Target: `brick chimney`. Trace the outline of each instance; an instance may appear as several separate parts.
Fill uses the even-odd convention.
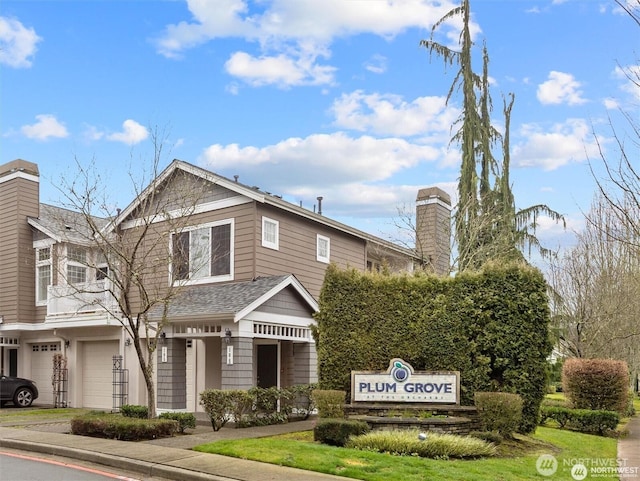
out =
[[[35,263],[32,231],[26,218],[39,216],[39,173],[37,165],[20,158],[0,166],[0,312],[4,323],[20,322],[33,322],[35,315]]]
[[[425,267],[440,275],[448,275],[450,271],[451,200],[449,194],[437,187],[430,187],[419,190],[416,201],[416,250],[423,260]]]

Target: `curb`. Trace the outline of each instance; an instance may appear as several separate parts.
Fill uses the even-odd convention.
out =
[[[170,466],[163,464],[128,458],[115,458],[110,455],[79,449],[12,439],[0,439],[0,447],[8,448],[64,457],[88,462],[139,473],[145,476],[172,479],[178,479],[182,481],[238,481],[234,479]]]

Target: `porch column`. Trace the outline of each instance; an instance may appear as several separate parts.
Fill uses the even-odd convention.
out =
[[[158,409],[186,409],[186,339],[167,338],[158,344],[157,355],[157,397],[156,404]],[[166,350],[166,357],[162,350]]]
[[[221,370],[222,374],[221,383],[221,389],[225,390],[236,389],[247,390],[254,387],[254,365],[253,338],[235,337],[231,339],[229,345],[222,341],[221,356]],[[228,364],[227,353],[227,346],[231,346],[233,350],[232,364]]]
[[[294,359],[294,384],[304,384],[315,383],[318,381],[317,374],[317,355],[315,345],[315,343],[295,343],[293,347]]]

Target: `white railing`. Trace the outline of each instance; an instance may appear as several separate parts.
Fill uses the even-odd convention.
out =
[[[70,286],[49,286],[48,290],[47,317],[51,317],[83,315],[111,310],[115,307],[116,303],[109,291],[106,280],[101,280],[91,283],[86,283]]]

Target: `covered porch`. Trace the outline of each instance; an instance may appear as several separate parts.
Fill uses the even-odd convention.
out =
[[[318,308],[315,301],[293,275],[258,278],[252,281],[221,285],[195,286],[186,288],[184,293],[172,303],[169,313],[170,321],[158,346],[157,369],[157,410],[184,410],[192,412],[202,411],[198,394],[206,389],[249,389],[253,387],[283,387],[317,382],[316,352],[310,326],[314,324],[313,314]]]

